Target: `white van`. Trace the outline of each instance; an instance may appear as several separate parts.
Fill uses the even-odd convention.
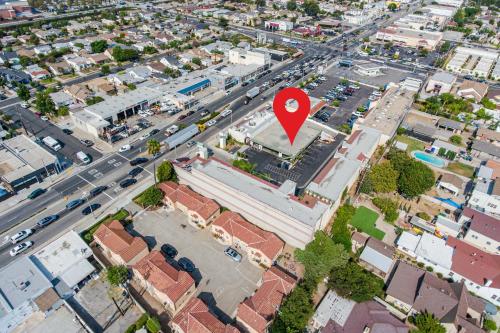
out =
[[[91,162],[90,158],[87,154],[82,151],[78,151],[76,155],[79,160],[83,163],[85,164],[89,164]]]

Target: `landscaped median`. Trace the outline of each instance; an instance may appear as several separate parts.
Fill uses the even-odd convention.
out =
[[[93,235],[97,229],[98,229],[101,224],[109,222],[113,220],[117,220],[123,223],[130,214],[128,211],[122,208],[117,212],[114,214],[109,214],[92,226],[81,233],[81,236],[87,244],[91,243],[93,239]]]

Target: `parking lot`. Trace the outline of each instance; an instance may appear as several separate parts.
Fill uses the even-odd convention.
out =
[[[247,259],[245,254],[241,253],[244,259],[239,263],[235,262],[223,253],[224,247],[212,237],[210,230],[199,230],[189,225],[186,215],[179,211],[168,212],[161,209],[156,211],[145,211],[135,216],[130,232],[139,234],[143,237],[150,247],[159,250],[162,244],[169,244],[176,248],[178,253],[175,259],[186,257],[195,264],[196,268],[192,275],[197,284],[197,290],[198,296],[205,301],[221,320],[229,322],[235,315],[238,304],[253,293],[263,273],[262,269],[250,263]],[[175,267],[177,262],[169,260]]]
[[[369,96],[374,89],[374,88],[359,84],[359,89],[355,90],[351,96],[346,96],[348,100],[340,101],[340,107],[333,107],[329,106],[324,108],[322,111],[331,114],[326,124],[333,128],[338,129],[350,119],[352,112],[356,111],[357,108],[367,102]],[[331,73],[331,71],[338,68],[333,68],[326,76],[326,81],[321,84],[315,89],[309,92],[310,96],[317,98],[324,97],[328,92],[340,83],[340,79],[338,75]]]

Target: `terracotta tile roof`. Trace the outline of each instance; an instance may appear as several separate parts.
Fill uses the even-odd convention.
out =
[[[35,303],[38,307],[40,311],[45,312],[51,309],[54,304],[61,299],[60,298],[59,296],[53,288],[49,288],[34,300]]]
[[[240,331],[231,325],[226,325],[224,324],[210,312],[206,304],[198,298],[192,298],[182,310],[172,319],[172,323],[178,325],[184,333],[236,333]]]
[[[158,251],[151,251],[149,254],[136,263],[133,267],[142,277],[153,285],[155,289],[169,297],[174,303],[182,297],[195,283],[194,279],[185,271],[179,271],[172,266],[166,261],[164,256]]]
[[[295,278],[274,266],[264,273],[261,285],[254,295],[242,302],[238,307],[237,317],[243,322],[258,332],[265,332],[267,327],[272,320],[277,310],[281,304],[285,296],[289,294],[295,286],[296,282]]]
[[[485,165],[487,167],[492,169],[493,171],[493,173],[491,177],[493,179],[500,177],[500,162],[493,160],[488,160]]]
[[[353,132],[349,138],[346,142],[348,144],[353,144],[355,141],[359,136],[362,132],[361,130],[356,130],[358,131]]]
[[[146,243],[142,238],[133,236],[128,233],[120,222],[116,220],[114,220],[109,223],[101,224],[94,234],[94,238],[96,238],[110,250],[122,258],[127,263],[148,247]]]
[[[500,243],[500,220],[488,215],[470,208],[466,206],[463,211],[463,215],[467,216],[471,221],[470,229],[476,232],[492,239]]]
[[[260,251],[265,255],[272,260],[280,253],[285,243],[282,241],[273,233],[265,231],[247,221],[237,213],[229,211],[225,211],[213,222],[213,226],[219,227],[223,229],[233,237],[235,237],[247,244],[248,247],[256,249]]]
[[[447,240],[447,245],[452,246],[454,249],[452,260],[452,271],[457,273],[479,285],[484,286],[487,281],[491,281],[491,288],[500,288],[500,256],[487,253],[453,237],[449,237]]]
[[[180,185],[171,181],[169,181],[159,184],[159,188],[163,191],[164,195],[174,202],[178,202],[189,209],[196,212],[205,219],[207,219],[217,212],[221,208],[215,201],[205,197],[195,192],[190,189],[185,185]]]

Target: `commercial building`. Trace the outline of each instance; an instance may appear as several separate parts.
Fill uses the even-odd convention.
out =
[[[295,183],[288,181],[279,187],[245,172],[215,158],[207,159],[196,158],[188,162],[175,165],[175,169],[181,183],[188,185],[197,192],[216,201],[222,206],[241,214],[247,220],[265,230],[272,232],[292,246],[303,248],[312,240],[316,231],[324,228],[333,214],[333,210],[329,205],[313,199],[309,200],[302,200],[295,196]]]
[[[397,45],[416,48],[422,48],[433,51],[442,39],[443,34],[440,32],[434,32],[411,29],[394,26],[389,26],[389,27],[378,30],[376,34],[376,39],[385,42],[391,42]]]
[[[269,20],[271,21],[266,21],[264,22],[265,26],[265,28],[271,30],[290,31],[292,30],[294,26],[293,22],[289,21],[277,20]]]
[[[370,77],[374,77],[379,76],[384,74],[383,71],[386,67],[384,64],[381,64],[368,61],[359,61],[355,63],[354,68],[355,72],[356,72],[361,75]]]
[[[438,94],[449,93],[456,82],[457,78],[456,76],[445,72],[435,72],[429,79],[425,88],[426,93]]]
[[[446,69],[453,72],[468,75],[472,75],[476,77],[488,78],[493,66],[500,56],[498,52],[476,48],[464,47],[458,47],[454,50],[454,54],[450,61],[446,64]]]
[[[185,271],[176,269],[169,263],[165,259],[164,255],[158,251],[152,251],[135,264],[132,268],[135,280],[167,309],[171,315],[178,312],[182,307],[194,294],[196,289],[194,279]]]
[[[0,179],[3,186],[7,189],[12,192],[18,191],[31,185],[37,182],[41,182],[47,177],[61,170],[58,158],[56,157],[24,135],[19,135],[0,143]]]
[[[271,58],[269,54],[265,52],[261,52],[248,50],[240,48],[234,48],[229,51],[228,57],[231,64],[250,65],[257,65],[261,67],[268,67],[271,63]]]

